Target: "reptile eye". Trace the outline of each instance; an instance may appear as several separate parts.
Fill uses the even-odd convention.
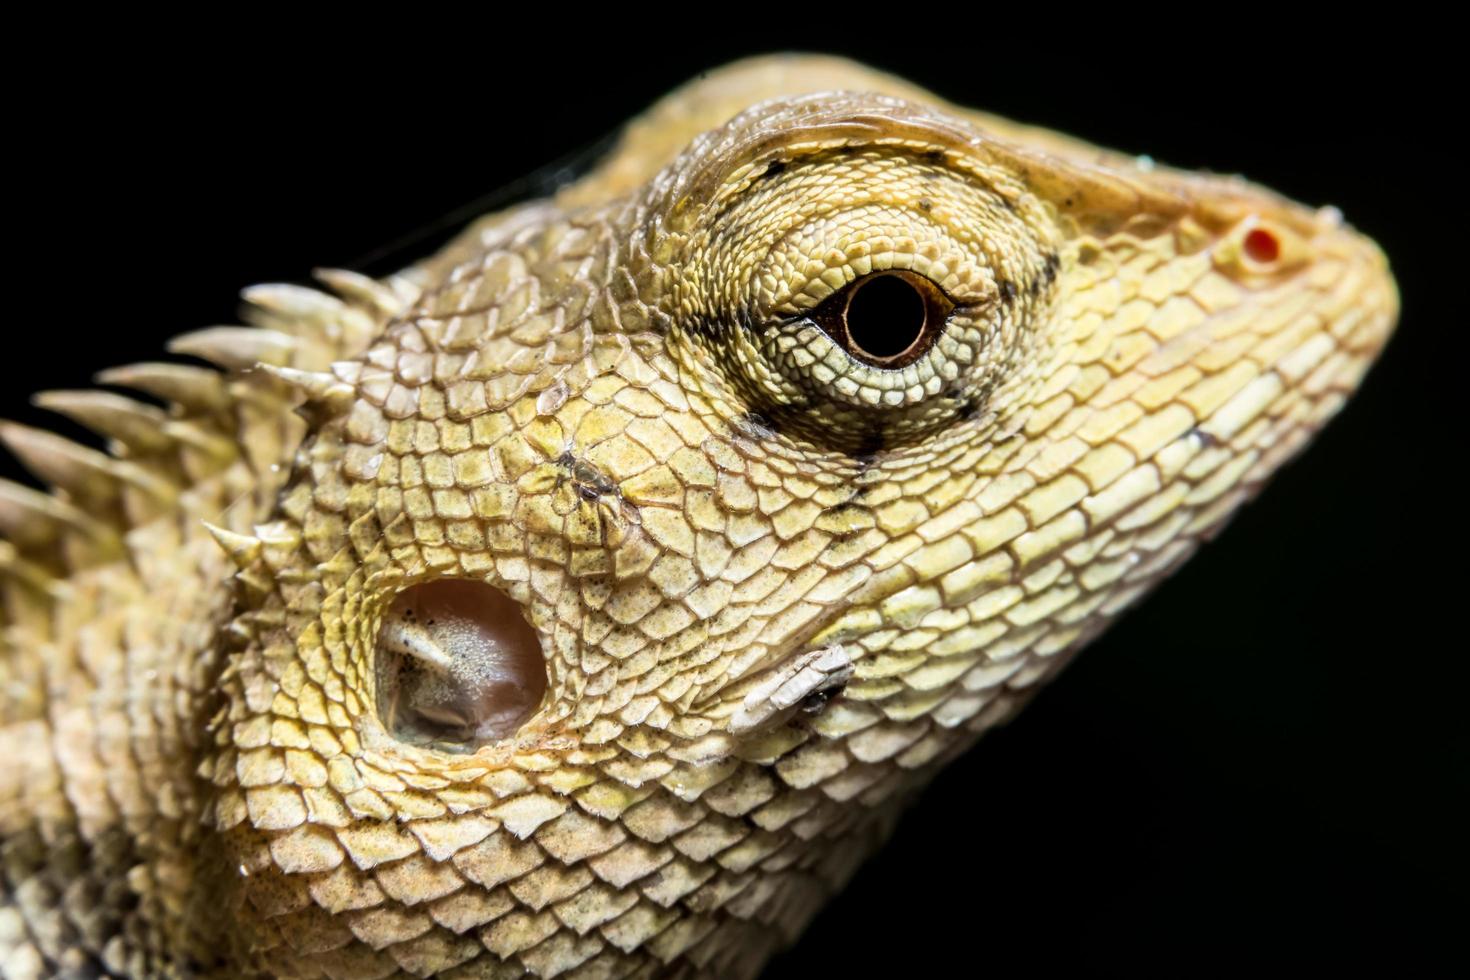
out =
[[[860,277],[828,297],[809,315],[848,355],[875,367],[895,370],[912,363],[924,354],[935,340],[955,305],[938,286],[924,276],[901,270],[891,270]]]
[[[407,588],[397,596],[384,619],[377,644],[376,671],[379,718],[398,740],[418,744],[431,743],[468,750],[509,737],[536,711],[546,691],[547,677],[539,639],[514,600],[487,584],[465,580],[439,580]]]

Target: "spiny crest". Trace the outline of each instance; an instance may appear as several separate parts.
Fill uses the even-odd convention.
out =
[[[375,312],[384,319],[398,315],[418,297],[419,288],[403,276],[392,276],[382,281],[348,270],[324,268],[313,271],[315,277],[334,291],[343,299]]]
[[[170,449],[172,441],[164,429],[170,417],[161,409],[111,392],[83,389],[43,391],[32,397],[33,404],[64,416],[100,434],[117,444],[113,451],[117,455],[162,453]]]
[[[262,553],[262,544],[258,537],[236,533],[206,521],[202,524],[240,570],[247,570],[258,562]]]
[[[14,547],[17,558],[26,558],[33,567],[46,568],[54,573],[119,557],[123,551],[121,538],[115,530],[58,497],[5,480],[0,480],[0,535]]]
[[[135,390],[164,403],[160,406],[105,390],[61,390],[38,393],[33,402],[94,431],[106,440],[106,451],[83,446],[53,432],[0,420],[0,441],[51,493],[0,480],[0,534],[8,543],[0,559],[0,572],[8,580],[36,580],[37,574],[63,576],[76,569],[125,557],[127,533],[174,509],[181,494],[242,459],[259,475],[286,461],[296,429],[284,425],[291,403],[303,400],[311,410],[335,414],[351,403],[354,364],[342,363],[330,374],[327,366],[358,353],[392,316],[398,314],[417,296],[418,288],[402,276],[381,282],[347,270],[317,270],[316,277],[337,295],[287,283],[256,286],[243,291],[245,326],[214,326],[175,337],[167,346],[170,352],[206,360],[211,366],[149,361],[99,371],[98,383]],[[239,567],[256,555],[244,536],[220,528],[210,529]]]
[[[144,467],[77,444],[53,433],[10,422],[0,422],[0,439],[23,464],[40,478],[65,493],[67,497],[93,514],[121,514],[132,525],[155,517],[160,510],[172,503],[177,491],[175,486]]]
[[[137,390],[170,404],[177,411],[187,414],[201,414],[226,410],[230,404],[230,397],[223,377],[216,371],[191,365],[156,362],[144,362],[102,370],[95,377],[96,382]]]
[[[168,352],[198,357],[228,370],[244,370],[259,364],[287,364],[302,346],[296,338],[273,330],[249,327],[216,326],[180,335],[167,343]]]
[[[282,583],[311,580],[316,578],[308,563],[305,576],[294,570],[302,542],[300,534],[286,522],[275,522],[253,526],[251,534],[239,533],[204,520],[203,525],[237,569],[232,579],[251,601],[248,605],[257,606],[262,598],[276,591]]]
[[[350,407],[356,395],[356,389],[333,373],[301,370],[293,368],[261,364],[258,368],[270,376],[284,382],[304,396],[308,405],[320,410],[328,416],[344,414]]]

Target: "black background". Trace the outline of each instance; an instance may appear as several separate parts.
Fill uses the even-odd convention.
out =
[[[1014,964],[1201,972],[1222,963],[1333,965],[1386,955],[1401,963],[1462,961],[1466,882],[1465,551],[1461,413],[1468,384],[1461,343],[1470,273],[1462,179],[1452,167],[1455,117],[1441,113],[1453,66],[1420,39],[1332,38],[1275,24],[1243,30],[1175,25],[1155,39],[1129,29],[1113,37],[1037,7],[1014,25],[873,23],[866,40],[846,44],[787,25],[746,45],[711,29],[666,20],[638,40],[575,45],[555,36],[469,24],[377,24],[354,34],[306,32],[302,25],[95,25],[83,39],[67,24],[14,44],[35,61],[12,73],[8,135],[10,256],[0,414],[77,433],[26,404],[35,389],[82,386],[101,367],[158,356],[167,336],[235,318],[236,290],[255,281],[304,281],[315,265],[390,271],[439,240],[419,233],[443,215],[598,139],[669,88],[722,61],[776,47],[836,50],[900,72],[950,98],[1174,164],[1242,173],[1305,202],[1336,205],[1389,253],[1404,298],[1400,331],[1350,406],[1227,532],[1093,646],[1018,718],[944,773],[908,815],[893,841],[768,975],[976,972]],[[419,234],[419,246],[384,255],[380,247]]]

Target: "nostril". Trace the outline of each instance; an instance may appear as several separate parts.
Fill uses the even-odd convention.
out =
[[[375,659],[379,718],[390,733],[402,741],[420,744],[437,743],[467,751],[512,736],[538,708],[546,690],[547,678],[540,641],[516,602],[496,588],[481,582],[449,579],[418,584],[399,593],[386,614],[379,635]]]
[[[1261,264],[1268,264],[1275,261],[1280,255],[1280,241],[1269,229],[1258,227],[1251,230],[1245,237],[1243,244],[1246,255],[1254,262]]]

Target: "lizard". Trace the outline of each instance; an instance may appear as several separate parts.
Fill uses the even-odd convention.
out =
[[[146,362],[103,372],[104,389],[43,392],[36,401],[103,434],[107,453],[8,422],[0,438],[50,489],[0,483],[0,747],[0,972],[6,976],[577,977],[756,975],[891,832],[905,799],[990,728],[1007,720],[1083,646],[1192,554],[1344,405],[1393,331],[1398,299],[1383,253],[1332,209],[1303,207],[1239,178],[1188,173],[948,103],[904,81],[832,57],[776,56],[740,62],[692,81],[632,122],[600,165],[552,195],[481,218],[437,253],[385,279],[325,269],[320,289],[274,284],[246,290],[246,324],[179,336],[170,350],[212,363]]]

